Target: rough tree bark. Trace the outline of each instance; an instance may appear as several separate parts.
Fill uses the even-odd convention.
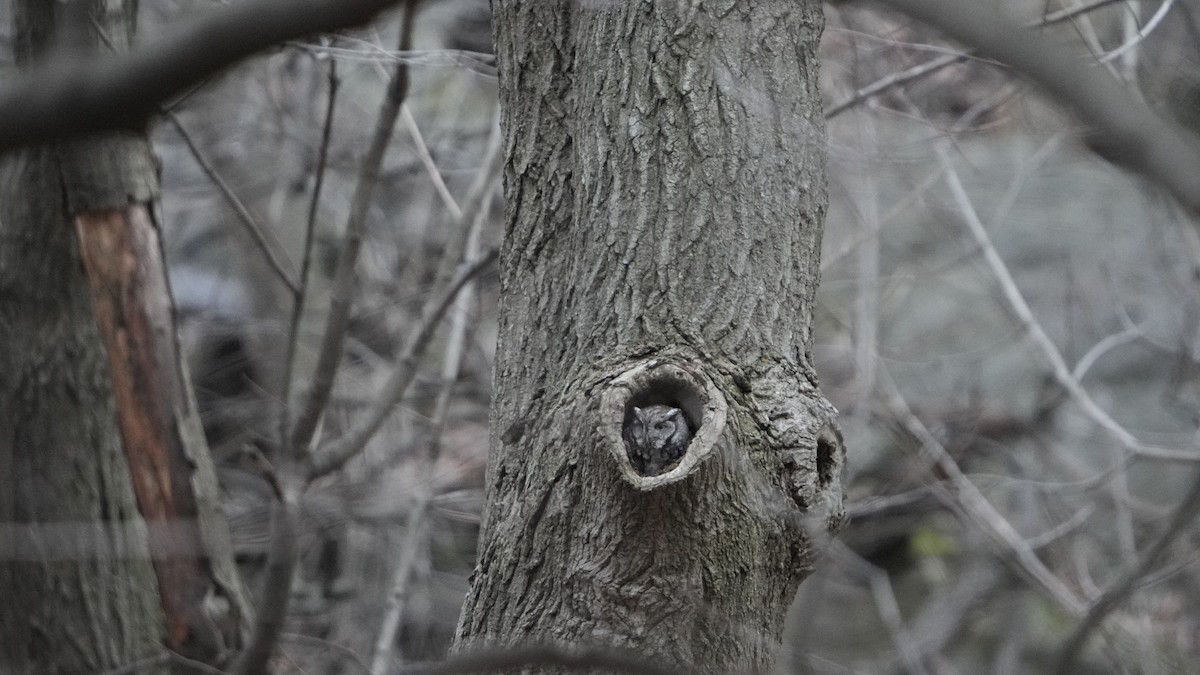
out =
[[[818,2],[719,3],[531,2],[500,0],[493,3],[507,158],[507,213],[487,495],[477,568],[458,628],[458,649],[544,642],[619,646],[698,672],[730,672],[769,664],[793,593],[814,563],[816,542],[841,524],[843,451],[832,408],[819,392],[810,354],[812,315],[826,198],[817,45],[823,22]],[[683,406],[697,435],[680,463],[660,476],[640,476],[630,464],[620,434],[633,406],[659,402]]]
[[[0,591],[7,607],[0,617],[0,670],[7,673],[74,673],[107,671],[160,651],[165,626],[154,575],[117,427],[105,354],[92,317],[88,289],[66,205],[81,197],[68,192],[62,159],[73,151],[65,147],[38,147],[5,156],[0,189],[0,467]],[[18,60],[31,60],[50,43],[56,3],[23,3],[15,8]],[[147,187],[134,178],[125,186],[131,195],[142,196]]]
[[[11,674],[103,672],[158,652],[163,638],[163,620],[155,579],[116,425],[105,354],[93,322],[87,288],[72,230],[61,208],[66,199],[60,180],[59,159],[53,148],[35,148],[4,158],[0,188],[0,592],[7,607],[0,614],[0,671]]]
[[[0,439],[0,531],[6,535],[0,550],[0,593],[23,612],[4,612],[0,641],[6,647],[3,672],[97,672],[161,653],[163,645],[189,658],[215,663],[235,647],[245,606],[216,496],[215,476],[180,363],[154,214],[159,181],[148,141],[143,134],[120,133],[25,150],[6,157],[0,215],[5,234],[0,250],[0,418],[8,425]],[[135,27],[136,3],[132,0],[75,0],[61,4],[24,0],[14,5],[18,61],[84,57],[94,49],[127,50]]]

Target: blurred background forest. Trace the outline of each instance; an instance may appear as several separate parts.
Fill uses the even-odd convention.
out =
[[[830,196],[816,337],[816,362],[826,394],[840,410],[848,451],[849,523],[797,597],[779,672],[1037,672],[1045,669],[1073,627],[1025,565],[1031,554],[1081,597],[1094,598],[1142,558],[1194,481],[1200,444],[1200,240],[1195,223],[1159,191],[1088,152],[1071,117],[998,64],[972,58],[930,30],[866,4],[827,4],[822,86],[829,120]],[[297,270],[309,222],[317,237],[299,358],[314,354],[336,248],[389,67],[409,63],[413,85],[371,210],[345,360],[322,434],[333,438],[369,405],[436,285],[502,237],[495,67],[486,0],[424,1],[411,51],[395,51],[395,17],[359,32],[290,43],[232,69],[175,102],[153,132],[162,167],[164,240],[192,378],[219,471],[238,559],[254,590],[265,557],[272,486],[262,477],[257,443],[271,435],[272,406],[282,378],[291,297],[262,252]],[[368,662],[389,616],[399,619],[396,653],[408,661],[441,657],[449,644],[472,567],[488,444],[488,409],[497,291],[495,271],[481,275],[459,299],[421,359],[415,386],[362,456],[305,494],[303,557],[282,649],[300,672],[359,672],[354,661]],[[1200,2],[1126,0],[1071,14],[1069,3],[1005,3],[1033,24],[1053,16],[1052,35],[1088,45],[1098,68],[1107,68],[1161,113],[1195,126],[1200,117]],[[1086,662],[1093,672],[1189,672],[1200,659],[1200,532],[1192,526],[1175,538],[1117,611],[1124,637],[1094,641]],[[141,3],[142,35],[206,8],[207,0]],[[483,217],[463,223],[464,203],[479,200]]]

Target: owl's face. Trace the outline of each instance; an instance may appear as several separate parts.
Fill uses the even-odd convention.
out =
[[[634,418],[631,424],[631,430],[634,442],[641,448],[662,448],[682,438],[688,431],[681,409],[660,405],[653,405],[645,408],[634,407]]]
[[[632,407],[633,416],[624,430],[624,435],[630,460],[641,475],[657,475],[673,462],[682,457],[685,453],[691,438],[691,433],[683,410],[666,405],[656,404],[643,407]]]

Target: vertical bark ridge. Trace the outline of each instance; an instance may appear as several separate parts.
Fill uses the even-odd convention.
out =
[[[633,351],[664,338],[645,325],[674,326],[684,338],[731,353],[778,353],[781,346],[807,346],[811,299],[804,282],[809,278],[815,243],[805,223],[820,221],[824,209],[823,161],[816,145],[823,132],[820,117],[805,106],[816,86],[801,76],[815,59],[813,48],[785,49],[769,38],[760,46],[762,31],[814,41],[821,25],[816,14],[800,5],[761,10],[739,9],[741,22],[656,2],[653,16],[638,15],[637,6],[628,10],[625,31],[651,58],[638,60],[633,52],[594,60],[574,71],[577,116],[568,120],[582,169],[576,182],[574,250],[583,252],[572,267],[583,280],[603,280],[601,293],[587,293],[596,283],[585,283],[573,306],[579,339],[604,346],[619,339]],[[597,45],[612,41],[612,22],[603,12],[580,11],[574,36],[581,43]],[[626,288],[640,289],[625,294],[625,302],[612,303]],[[602,237],[609,247],[595,247],[593,239]],[[780,220],[793,222],[792,228],[774,227]],[[612,243],[625,244],[619,258]],[[669,28],[687,22],[687,30]]]
[[[590,2],[498,0],[493,5],[507,150],[507,227],[501,267],[502,293],[492,415],[493,438],[478,564],[459,625],[458,646],[554,641],[620,646],[703,673],[762,667],[770,661],[788,604],[813,562],[812,548],[800,520],[818,514],[825,529],[836,529],[840,511],[840,463],[829,462],[830,481],[817,480],[816,439],[834,412],[820,395],[808,356],[825,200],[821,105],[817,94],[816,47],[822,25],[819,3]],[[626,483],[602,432],[599,401],[606,387],[635,361],[649,356],[702,369],[729,404],[730,414],[716,451],[677,482],[638,492]]]

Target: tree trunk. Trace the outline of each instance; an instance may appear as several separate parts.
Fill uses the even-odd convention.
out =
[[[0,523],[5,523],[0,594],[24,612],[7,612],[0,638],[7,651],[0,670],[22,672],[96,672],[162,653],[163,646],[192,659],[214,662],[235,645],[244,605],[216,495],[216,480],[178,357],[172,313],[154,217],[158,186],[153,157],[144,134],[125,133],[68,141],[6,157],[0,223],[5,232],[0,257],[0,418],[11,424],[0,441],[0,480],[11,481],[0,493]],[[85,58],[90,49],[127,49],[135,26],[136,3],[130,0],[76,0],[64,4],[25,0],[14,7],[18,60]]]
[[[145,530],[140,521],[115,419],[105,356],[92,317],[87,288],[72,230],[62,208],[65,201],[57,152],[39,147],[5,157],[0,198],[0,464],[0,594],[7,607],[0,615],[0,671],[7,673],[77,673],[105,671],[157,653],[161,649],[163,621],[154,573],[145,545]]]
[[[106,671],[160,653],[164,634],[158,589],[117,428],[105,354],[92,317],[88,288],[66,205],[81,197],[65,190],[64,159],[73,152],[67,147],[39,147],[6,155],[0,170],[0,367],[0,593],[7,609],[0,613],[0,671],[7,673],[86,673]],[[20,57],[30,57],[32,43],[45,41],[57,3],[25,4],[17,14]],[[127,184],[130,196],[146,196],[145,185]]]
[[[702,673],[761,668],[770,662],[789,602],[814,563],[815,543],[840,525],[843,452],[831,405],[820,395],[810,357],[812,315],[826,202],[823,122],[817,82],[821,8],[815,1],[701,4],[528,2],[500,0],[493,3],[506,148],[507,225],[502,260],[502,293],[492,415],[492,444],[478,564],[459,625],[458,649],[546,642],[618,646]],[[621,434],[635,407],[656,402],[683,408],[696,434],[681,461],[659,476],[641,476],[629,460]]]

